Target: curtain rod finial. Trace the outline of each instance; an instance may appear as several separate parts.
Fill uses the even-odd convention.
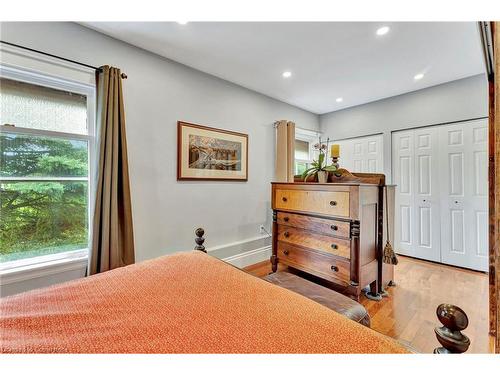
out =
[[[123,79],[127,79],[128,77],[125,73],[121,73],[121,78]]]

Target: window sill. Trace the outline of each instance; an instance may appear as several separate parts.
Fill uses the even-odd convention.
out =
[[[38,257],[7,262],[0,264],[0,285],[5,285],[31,279],[55,274],[68,271],[86,268],[88,257],[88,249],[80,250],[43,256]]]

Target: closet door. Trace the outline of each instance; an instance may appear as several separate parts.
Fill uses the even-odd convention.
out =
[[[439,165],[439,142],[438,140],[439,132],[436,126],[414,130],[414,159],[415,163],[414,186],[414,218],[415,246],[414,253],[416,257],[437,262],[441,261],[440,221],[440,193],[439,184],[440,180]]]
[[[353,166],[351,172],[365,172],[365,168],[366,164],[365,157],[366,141],[362,138],[356,138],[351,141],[353,153],[352,156],[352,160]]]
[[[413,130],[393,133],[392,140],[392,173],[395,186],[396,184],[395,209],[395,224],[394,243],[396,252],[404,255],[415,256],[414,235],[414,181],[414,161]]]
[[[383,173],[383,135],[375,135],[373,136],[360,137],[332,142],[340,145],[340,166],[352,172],[377,173]]]
[[[421,129],[397,132],[393,134],[393,175],[396,186],[395,241],[395,248],[398,253],[433,261],[440,261],[440,235],[439,192],[438,145],[438,132],[436,128],[429,127]]]
[[[440,127],[440,155],[442,176],[441,191],[441,199],[442,261],[448,264],[480,270],[487,271],[488,243],[488,219],[487,134],[487,120],[479,120]]]
[[[365,171],[369,173],[383,173],[383,135],[375,135],[377,136],[367,137],[366,140],[366,152],[365,157],[366,163],[364,166]]]

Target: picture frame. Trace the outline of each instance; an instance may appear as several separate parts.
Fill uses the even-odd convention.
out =
[[[177,148],[177,180],[203,180],[236,181],[248,181],[248,134],[240,133],[232,131],[195,124],[183,121],[177,121],[177,128],[178,137]]]

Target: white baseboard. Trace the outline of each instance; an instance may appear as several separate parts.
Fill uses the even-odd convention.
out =
[[[272,250],[271,249],[271,245],[268,245],[257,249],[246,251],[246,252],[222,259],[223,260],[239,268],[243,268],[270,259],[271,254]]]
[[[270,259],[271,253],[271,240],[269,236],[260,236],[247,239],[210,248],[207,249],[208,254],[227,262],[237,267],[241,268]]]

